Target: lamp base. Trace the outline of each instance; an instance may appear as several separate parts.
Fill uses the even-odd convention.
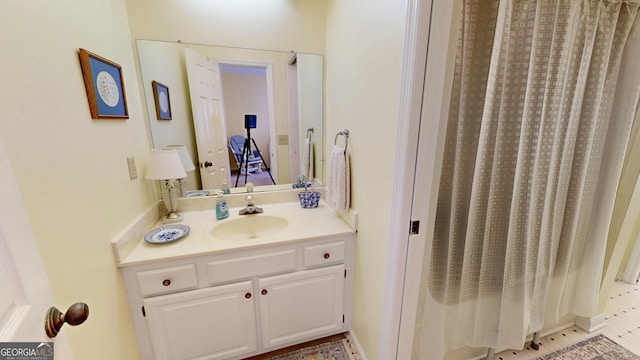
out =
[[[163,224],[169,224],[183,221],[183,219],[181,215],[179,213],[175,212],[172,212],[163,217]]]

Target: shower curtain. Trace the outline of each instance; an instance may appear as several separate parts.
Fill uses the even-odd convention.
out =
[[[595,312],[610,219],[625,152],[638,102],[638,80],[620,89],[621,64],[626,41],[633,26],[638,9],[638,1],[601,0],[463,0],[463,13],[459,28],[458,45],[447,127],[433,242],[425,262],[426,294],[421,312],[422,319],[414,343],[414,358],[430,359],[441,358],[446,351],[464,346],[521,349],[527,335],[540,330],[545,323],[554,323],[566,316],[594,316]]]

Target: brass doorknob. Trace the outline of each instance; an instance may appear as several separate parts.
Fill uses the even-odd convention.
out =
[[[74,326],[82,324],[88,317],[89,313],[89,308],[87,304],[83,303],[75,303],[67,309],[66,313],[62,313],[61,311],[54,307],[49,308],[45,320],[45,332],[49,338],[54,338],[59,332],[64,323]]]

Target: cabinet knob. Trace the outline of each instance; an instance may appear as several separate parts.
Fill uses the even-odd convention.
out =
[[[171,283],[172,282],[168,279],[165,279],[162,283],[165,287],[170,285]]]
[[[245,298],[248,299],[250,299],[252,296],[252,294],[248,292],[248,293],[245,294]]]
[[[269,292],[265,289],[263,289],[261,292],[262,295],[265,295]]]
[[[324,253],[323,257],[325,258],[323,259],[329,259],[330,257],[330,253]]]

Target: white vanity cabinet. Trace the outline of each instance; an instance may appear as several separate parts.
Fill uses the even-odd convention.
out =
[[[274,349],[282,345],[306,339],[318,337],[342,330],[344,312],[343,308],[344,296],[344,265],[338,265],[325,268],[304,271],[258,279],[260,294],[260,319],[262,334],[262,349]]]
[[[353,278],[354,234],[324,238],[293,241],[282,244],[273,244],[168,260],[160,260],[120,266],[124,279],[142,359],[239,359],[349,330],[351,323],[351,305]]]
[[[146,319],[156,359],[191,359],[195,358],[224,359],[253,352],[257,349],[256,342],[256,323],[251,280],[235,284],[208,288],[149,298],[143,301],[146,315]]]

